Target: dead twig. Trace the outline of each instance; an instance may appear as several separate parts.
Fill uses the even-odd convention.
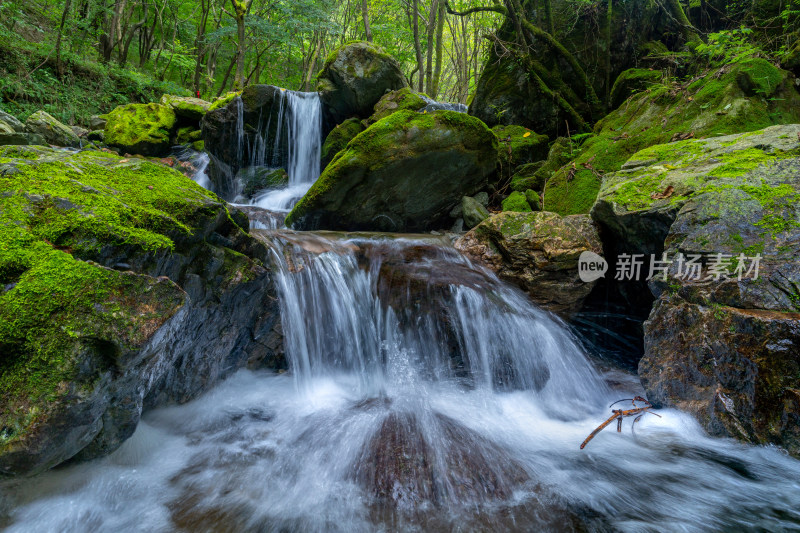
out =
[[[617,420],[617,432],[621,432],[623,418],[632,416],[636,416],[633,422],[634,425],[646,412],[661,417],[659,415],[650,411],[652,404],[647,400],[639,395],[631,399],[625,399],[612,403],[609,407],[624,401],[632,401],[633,409],[624,410],[622,409],[612,410],[612,415],[595,429],[583,442],[580,446],[581,450],[601,431],[615,420]],[[637,407],[636,402],[645,403],[644,407]]]

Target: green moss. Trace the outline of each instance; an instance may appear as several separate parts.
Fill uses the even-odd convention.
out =
[[[524,193],[515,191],[510,194],[502,203],[502,211],[521,212],[530,212],[532,210]]]
[[[638,92],[645,90],[654,85],[660,84],[664,75],[661,71],[635,68],[624,71],[619,75],[613,85],[610,95],[611,107],[616,108],[632,95]]]
[[[405,87],[400,89],[390,92],[383,96],[374,107],[375,112],[367,120],[367,124],[372,124],[398,111],[419,111],[429,103],[423,97],[423,93],[419,93],[408,87]]]
[[[575,171],[569,165],[553,175],[545,187],[544,208],[563,215],[588,212],[592,206],[604,175],[619,170],[629,158],[667,160],[672,158],[672,152],[682,152],[690,141],[668,142],[676,135],[694,135],[694,139],[755,131],[774,125],[800,122],[800,96],[792,87],[792,75],[775,67],[764,59],[751,58],[711,71],[685,88],[660,86],[634,97],[595,125],[595,136],[585,141],[574,159]],[[654,145],[661,145],[650,153],[636,153]]]
[[[513,169],[520,165],[546,159],[547,154],[548,136],[539,135],[527,128],[516,125],[500,125],[492,128],[499,141],[498,160],[502,168]]]
[[[192,148],[197,151],[204,151],[204,142],[203,140],[199,140],[192,143]]]
[[[336,126],[327,137],[321,149],[321,158],[323,168],[333,160],[334,156],[346,147],[349,142],[365,129],[357,118],[352,118]]]
[[[226,106],[237,97],[242,95],[242,91],[236,92],[230,92],[214,100],[209,108],[209,112]]]
[[[439,146],[451,148],[452,142],[451,135],[452,129],[457,129],[463,136],[463,149],[468,150],[486,149],[487,139],[495,140],[494,136],[483,122],[466,114],[452,111],[438,111],[434,113],[424,114],[408,111],[399,111],[377,122],[359,134],[349,142],[345,149],[339,152],[306,194],[287,216],[286,223],[289,227],[304,215],[307,209],[336,186],[336,176],[344,169],[354,164],[365,171],[380,169],[394,161],[414,155],[407,151],[415,149],[403,141],[412,129],[416,135],[424,135],[427,149],[434,150]]]
[[[169,107],[158,104],[131,104],[118,107],[108,114],[108,119],[105,129],[105,142],[110,145],[141,152],[148,156],[154,150],[168,149],[170,145],[170,139],[176,125],[177,119],[173,110]]]
[[[140,344],[183,303],[184,294],[171,282],[112,270],[76,258],[98,256],[105,247],[117,245],[130,253],[167,253],[175,248],[175,238],[182,235],[190,240],[197,227],[218,214],[222,201],[175,170],[139,159],[126,160],[104,152],[81,152],[72,154],[41,147],[0,147],[0,163],[7,172],[0,173],[0,384],[0,447],[14,440],[23,429],[35,423],[52,396],[82,393],[70,390],[77,372],[90,371],[77,366],[86,351],[102,355],[100,364],[115,365],[115,357]],[[247,270],[237,269],[244,278]]]

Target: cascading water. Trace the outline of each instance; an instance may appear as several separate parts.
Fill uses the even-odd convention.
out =
[[[437,530],[478,531],[593,530],[654,531],[787,530],[800,523],[800,463],[775,450],[708,438],[689,417],[665,409],[620,434],[606,430],[581,451],[578,444],[609,412],[604,408],[612,400],[638,393],[636,382],[622,374],[599,375],[562,323],[531,305],[525,296],[461,257],[447,243],[431,238],[402,238],[266,232],[259,235],[271,246],[281,300],[285,347],[292,371],[286,374],[242,371],[193,403],[148,413],[132,438],[110,457],[1,486],[0,523],[12,531],[338,531]]]
[[[271,153],[276,154],[284,152],[288,154],[285,164],[289,179],[288,186],[266,191],[255,198],[252,204],[271,211],[287,212],[308,190],[320,174],[322,116],[321,103],[317,92],[305,93],[285,90],[281,92],[280,109],[277,115],[278,125],[275,138],[271,140],[275,144]],[[254,147],[250,152],[256,155],[250,166],[279,166],[278,162],[264,160],[265,146]],[[258,135],[256,142],[266,143],[271,141]],[[287,147],[284,151],[280,145],[283,141],[284,135],[287,140]],[[266,124],[265,131],[270,131],[270,124]]]

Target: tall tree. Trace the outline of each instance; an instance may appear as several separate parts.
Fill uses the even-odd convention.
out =
[[[372,42],[373,38],[370,26],[369,17],[369,9],[368,0],[362,0],[361,7],[365,31],[365,40],[368,42]]]
[[[59,27],[57,36],[56,49],[56,58],[57,72],[60,79],[64,77],[63,64],[61,58],[61,46],[64,27],[70,12],[71,4],[71,0],[66,0]]]
[[[254,0],[230,0],[233,7],[233,12],[228,11],[223,7],[226,13],[235,19],[237,26],[237,40],[236,71],[234,87],[239,90],[244,89],[245,79],[244,73],[245,69],[245,47],[246,43],[245,22],[245,18]]]

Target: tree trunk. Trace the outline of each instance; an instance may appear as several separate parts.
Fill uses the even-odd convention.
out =
[[[373,39],[369,21],[369,11],[368,0],[362,0],[362,4],[361,8],[365,31],[365,40],[368,42],[372,42]]]
[[[427,30],[426,68],[426,93],[430,96],[432,90],[433,66],[433,60],[434,38],[436,30],[436,18],[438,10],[438,0],[432,0],[428,19]]]
[[[442,69],[443,41],[443,37],[444,21],[446,14],[444,1],[440,0],[438,7],[438,15],[436,33],[436,51],[434,77],[429,94],[431,98],[436,99],[438,95]]]
[[[64,27],[70,11],[71,5],[71,0],[66,0],[58,32],[56,47],[56,59],[57,71],[59,79],[63,79],[64,75],[63,65],[61,59],[61,46]]]
[[[413,34],[416,57],[417,67],[419,75],[418,89],[421,93],[424,89],[424,73],[422,53],[419,32],[419,23],[418,18],[419,0],[413,0],[412,9],[413,10],[412,17]]]
[[[681,27],[681,31],[685,41],[687,42],[700,41],[700,37],[694,30],[694,28],[689,21],[681,5],[679,0],[666,0],[664,7]]]

